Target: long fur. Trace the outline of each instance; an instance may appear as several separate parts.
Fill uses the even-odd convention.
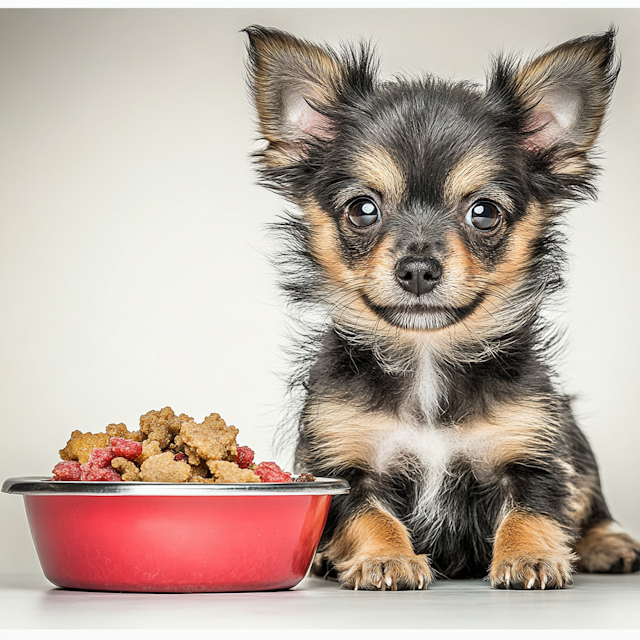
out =
[[[565,263],[562,214],[573,204],[595,195],[595,143],[620,68],[614,52],[615,30],[571,40],[530,61],[501,57],[495,60],[484,90],[468,82],[446,82],[432,76],[378,81],[375,55],[367,43],[336,49],[315,45],[280,31],[249,26],[249,79],[265,147],[255,155],[262,185],[283,195],[293,206],[273,227],[283,249],[277,260],[281,284],[302,322],[290,352],[293,360],[290,390],[295,398],[297,469],[350,480],[351,494],[334,499],[315,569],[353,588],[424,588],[435,575],[489,577],[494,587],[549,588],[567,585],[581,548],[580,568],[590,570],[640,569],[640,544],[607,531],[612,519],[601,492],[596,461],[572,414],[570,399],[558,391],[551,361],[561,339],[543,312],[562,289]]]

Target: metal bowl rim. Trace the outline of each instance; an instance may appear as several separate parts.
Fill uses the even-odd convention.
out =
[[[335,495],[348,493],[350,489],[348,482],[342,479],[318,477],[315,482],[265,483],[229,483],[225,484],[203,483],[172,483],[124,482],[53,481],[43,476],[9,477],[2,485],[2,493],[28,495],[42,495],[135,496],[201,496],[314,495]]]

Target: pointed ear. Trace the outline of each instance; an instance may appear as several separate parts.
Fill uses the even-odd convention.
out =
[[[591,170],[587,155],[595,143],[620,67],[616,59],[614,45],[615,31],[611,29],[603,34],[584,37],[569,41],[540,56],[509,75],[507,92],[515,103],[515,108],[521,115],[519,125],[523,146],[532,154],[543,154],[550,159],[552,172],[581,175]]]
[[[258,112],[260,132],[269,145],[261,157],[268,167],[280,167],[289,165],[307,156],[310,146],[325,143],[335,136],[334,122],[329,114],[332,107],[336,106],[350,71],[333,50],[320,47],[274,29],[253,26],[243,30],[249,35],[249,61],[250,85]]]

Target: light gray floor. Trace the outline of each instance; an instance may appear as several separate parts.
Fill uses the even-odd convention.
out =
[[[16,576],[0,575],[0,629],[7,629],[278,629],[387,629],[391,628],[436,629],[640,629],[640,573],[630,575],[576,575],[573,587],[560,591],[496,591],[480,580],[440,581],[432,585],[428,591],[404,592],[356,592],[339,589],[335,583],[307,578],[293,590],[280,592],[225,594],[132,594],[73,591],[55,588],[41,575]]]

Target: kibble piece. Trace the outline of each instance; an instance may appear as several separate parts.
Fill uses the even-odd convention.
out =
[[[151,441],[147,440],[142,443],[142,452],[138,458],[137,457],[135,461],[139,466],[151,457],[159,455],[162,453],[159,443],[156,441]]]
[[[145,482],[186,482],[191,475],[191,468],[187,463],[175,460],[173,452],[165,452],[147,459],[140,467],[140,479]]]
[[[118,437],[112,437],[110,440],[110,445],[116,456],[125,458],[128,460],[132,461],[139,457],[142,453],[143,447],[141,443],[136,441]]]
[[[202,462],[193,450],[188,445],[184,445],[184,453],[187,455],[189,464],[196,466]]]
[[[56,464],[53,470],[54,477],[51,479],[59,481],[77,481],[81,480],[81,466],[79,462],[75,460],[70,461],[63,461]]]
[[[139,470],[135,463],[122,457],[117,457],[112,460],[111,464],[114,469],[120,473],[123,481],[140,481],[140,475]]]
[[[183,422],[180,429],[180,435],[186,445],[185,452],[189,457],[190,464],[191,460],[187,447],[201,459],[208,460],[235,460],[237,456],[237,450],[236,437],[239,431],[234,426],[228,425],[220,418],[219,414],[213,413],[200,424],[191,421]]]
[[[89,464],[81,465],[81,481],[123,481],[120,475],[116,470],[111,467],[104,468],[93,466]]]
[[[174,437],[172,442],[169,446],[169,448],[176,452],[183,452],[184,450],[184,442],[179,434],[175,436]]]
[[[208,460],[207,464],[216,483],[237,483],[260,482],[261,480],[254,472],[248,469],[240,469],[237,464],[228,461],[212,460]]]
[[[237,462],[238,466],[242,469],[246,469],[250,467],[253,463],[255,454],[254,451],[247,446],[238,446],[237,449],[237,455],[238,459]]]
[[[170,449],[178,453],[183,453],[188,459],[189,464],[196,466],[201,463],[200,459],[195,453],[195,452],[186,445],[182,437],[178,434],[173,438],[173,442],[169,446]],[[188,421],[193,421],[189,419]]]
[[[102,433],[94,434],[90,432],[86,433],[77,430],[72,432],[71,437],[64,448],[59,453],[62,460],[77,460],[81,465],[87,463],[92,452],[96,448],[103,448],[108,446],[109,438],[106,433]]]
[[[191,466],[191,476],[190,481],[193,481],[193,479],[198,477],[203,478],[210,478],[211,474],[207,465],[205,462],[201,462],[200,464],[195,466]]]
[[[171,442],[173,436],[179,432],[182,419],[190,419],[187,415],[176,416],[171,407],[166,407],[159,411],[151,411],[140,417],[140,431],[147,436],[147,440],[156,441],[159,443],[161,449],[166,449]]]
[[[254,470],[263,482],[292,482],[292,475],[284,471],[274,462],[261,462]]]
[[[111,447],[107,447],[105,448],[98,448],[94,449],[89,458],[87,464],[92,467],[99,468],[106,468],[111,466],[111,462],[116,456],[116,455]]]
[[[316,481],[316,477],[311,474],[307,473],[302,473],[296,478],[296,482],[314,482]]]
[[[111,424],[106,427],[106,432],[109,437],[116,437],[134,441],[141,442],[145,439],[145,435],[139,431],[133,432],[129,432],[129,431],[124,423],[120,423],[118,424]]]

